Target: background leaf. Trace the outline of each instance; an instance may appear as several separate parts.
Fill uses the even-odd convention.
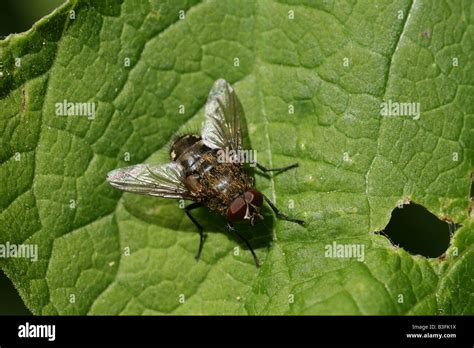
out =
[[[369,2],[257,1],[103,1],[70,1],[24,34],[11,36],[0,43],[1,76],[0,81],[1,137],[0,158],[0,242],[39,244],[40,259],[36,262],[23,259],[0,259],[0,265],[18,289],[27,306],[37,314],[474,314],[473,283],[473,226],[469,211],[469,195],[473,156],[473,1],[391,1]],[[257,270],[247,249],[235,256],[236,239],[224,233],[224,220],[202,210],[195,215],[209,233],[200,262],[194,260],[199,235],[175,202],[119,193],[105,182],[106,173],[115,168],[141,162],[161,162],[167,160],[168,143],[175,133],[199,129],[206,96],[214,80],[222,77],[234,84],[244,109],[252,147],[258,151],[258,160],[270,167],[299,162],[299,169],[269,178],[257,176],[257,185],[286,211],[307,221],[305,228],[275,219],[267,209],[266,218],[257,228],[244,230],[265,264]],[[392,246],[386,238],[373,233],[384,229],[399,201],[407,198],[424,206],[434,214],[461,224],[444,259],[426,259]],[[421,119],[380,117],[380,103],[389,100],[421,103]],[[365,261],[325,257],[325,246],[334,242],[365,245]],[[96,103],[96,118],[55,116],[55,104],[63,101]]]

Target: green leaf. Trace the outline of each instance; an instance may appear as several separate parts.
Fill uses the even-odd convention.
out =
[[[0,105],[1,113],[0,182],[0,243],[39,245],[38,262],[23,258],[0,259],[0,266],[14,283],[28,308],[39,314],[473,314],[474,230],[469,204],[470,178],[474,156],[474,59],[473,38],[474,3],[470,1],[431,2],[427,0],[362,2],[262,1],[154,1],[70,1],[24,34],[10,36],[0,43]],[[271,167],[299,162],[299,169],[268,178],[256,175],[257,185],[284,211],[307,222],[305,227],[274,219],[270,209],[256,228],[243,229],[264,265],[256,270],[250,253],[233,237],[225,233],[224,220],[201,209],[194,214],[208,233],[201,260],[194,259],[200,237],[176,202],[115,191],[105,180],[107,171],[135,163],[168,161],[168,143],[175,133],[199,129],[207,94],[215,79],[224,78],[234,84],[242,104],[252,147],[258,151],[258,161]],[[455,233],[445,259],[428,259],[405,252],[374,232],[384,229],[399,201],[407,198],[422,205],[441,218],[448,218],[463,226]],[[421,103],[421,117],[381,117],[380,104],[388,100]],[[56,116],[56,104],[65,101],[95,103],[96,118]],[[364,246],[364,259],[325,257],[326,246],[334,242]]]

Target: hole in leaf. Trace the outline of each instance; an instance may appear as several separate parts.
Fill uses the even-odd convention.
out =
[[[430,258],[434,258],[442,256],[448,248],[451,236],[458,227],[455,223],[441,220],[422,206],[414,203],[410,203],[396,208],[392,212],[392,216],[386,228],[379,233],[388,237],[392,244],[401,247],[412,254],[418,254]]]

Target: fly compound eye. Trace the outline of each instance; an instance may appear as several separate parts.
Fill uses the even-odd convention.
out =
[[[248,209],[247,204],[243,198],[242,197],[238,197],[231,203],[227,210],[227,220],[231,221],[234,220],[240,220],[244,219],[245,216]]]
[[[250,189],[243,194],[244,198],[247,203],[257,207],[260,207],[263,203],[263,199],[262,194],[258,191],[254,189]]]

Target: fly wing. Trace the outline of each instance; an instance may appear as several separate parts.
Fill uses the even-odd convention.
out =
[[[181,165],[175,162],[170,163],[158,166],[152,166],[145,164],[140,164],[128,167],[116,169],[108,173],[107,180],[113,187],[124,191],[167,198],[188,199],[192,199],[192,195],[186,187],[184,169]]]
[[[222,79],[218,79],[214,84],[210,92],[205,108],[205,120],[203,123],[201,133],[204,144],[213,149],[226,149],[238,151],[242,149],[242,136],[240,118],[241,112],[239,102],[234,90],[228,82]]]

